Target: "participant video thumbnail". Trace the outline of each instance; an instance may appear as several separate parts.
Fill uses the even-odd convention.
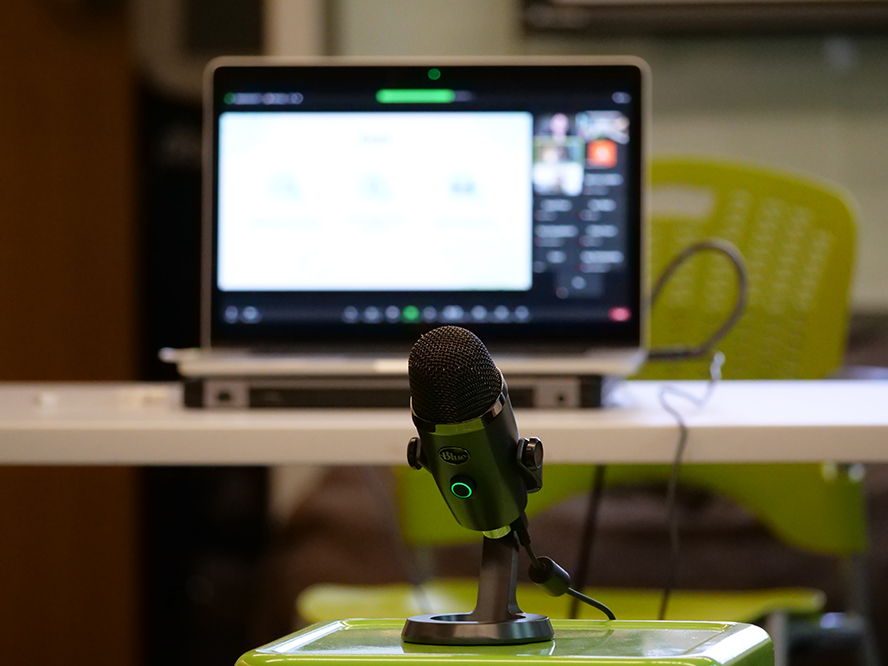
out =
[[[577,114],[556,113],[538,116],[535,123],[533,180],[535,194],[543,195],[579,196],[583,190],[585,169],[597,170],[616,168],[619,158],[619,145],[627,145],[629,138],[629,119],[619,111],[587,111]]]

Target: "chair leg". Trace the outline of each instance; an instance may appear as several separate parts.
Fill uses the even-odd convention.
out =
[[[871,582],[867,554],[863,553],[849,557],[846,563],[846,578],[848,583],[849,607],[860,619],[860,628],[858,654],[858,663],[862,666],[881,666],[881,647],[873,625],[872,615]]]
[[[870,617],[862,617],[862,630],[858,652],[858,663],[862,666],[880,666],[882,665],[878,640],[871,621]]]
[[[788,631],[789,619],[788,614],[784,611],[775,611],[767,616],[765,623],[765,629],[770,636],[774,647],[774,666],[788,666],[789,641]]]

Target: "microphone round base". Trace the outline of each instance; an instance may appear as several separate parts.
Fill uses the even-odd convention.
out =
[[[551,640],[554,636],[554,631],[548,617],[536,614],[520,613],[511,619],[498,622],[480,622],[473,619],[470,613],[460,614],[431,614],[414,616],[407,619],[401,634],[403,642],[432,645],[509,645],[542,642]]]

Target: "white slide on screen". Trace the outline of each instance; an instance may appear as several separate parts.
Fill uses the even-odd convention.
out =
[[[527,112],[383,112],[379,113],[325,112],[225,112],[219,117],[218,288],[225,291],[400,291],[529,290],[532,282],[532,115]]]

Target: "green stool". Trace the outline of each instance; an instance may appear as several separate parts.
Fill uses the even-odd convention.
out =
[[[528,666],[582,666],[615,666],[665,664],[672,666],[772,666],[774,662],[771,640],[764,630],[753,625],[717,622],[563,620],[552,620],[556,638],[548,642],[506,646],[440,646],[409,644],[400,641],[404,619],[351,619],[317,624],[252,651],[241,657],[236,666],[377,666],[382,663],[404,666],[442,666],[453,661],[476,664],[487,661],[501,664],[519,661]]]

